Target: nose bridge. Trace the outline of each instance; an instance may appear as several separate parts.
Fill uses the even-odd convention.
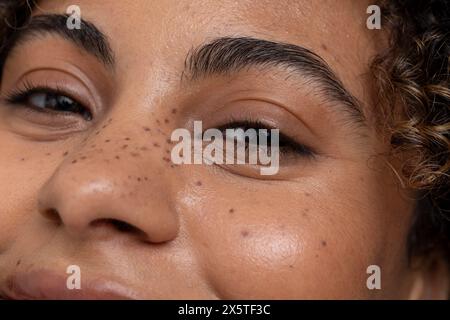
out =
[[[39,195],[40,213],[57,215],[63,227],[72,233],[79,234],[98,229],[99,222],[118,222],[123,225],[131,226],[133,230],[139,230],[139,234],[144,234],[147,241],[154,242],[163,242],[174,238],[178,231],[178,220],[170,202],[170,180],[168,176],[170,164],[165,155],[169,153],[169,141],[165,141],[165,133],[161,130],[152,129],[149,125],[126,124],[122,121],[115,122],[113,118],[109,118],[81,144],[77,151],[67,154],[63,163],[43,187]]]

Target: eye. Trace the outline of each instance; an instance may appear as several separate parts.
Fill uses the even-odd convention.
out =
[[[250,120],[245,120],[243,121],[230,121],[229,123],[218,128],[220,130],[225,134],[227,129],[242,129],[244,132],[250,129],[253,129],[257,131],[261,129],[266,129],[260,131],[260,134],[264,135],[264,141],[267,141],[267,146],[273,145],[272,140],[271,129],[277,129],[265,124],[258,121]],[[297,142],[280,131],[279,134],[279,147],[280,155],[298,155],[308,157],[314,156],[314,153],[312,149],[302,144]],[[247,149],[251,143],[246,138],[244,134],[240,136],[236,137],[236,142],[245,143]],[[258,146],[260,142],[259,140],[260,136],[258,133]]]
[[[83,105],[60,90],[56,90],[48,88],[29,88],[24,90],[11,93],[6,99],[8,103],[15,105],[21,105],[38,111],[47,112],[52,112],[71,113],[79,115],[85,120],[88,121],[92,121],[92,114],[90,110]]]

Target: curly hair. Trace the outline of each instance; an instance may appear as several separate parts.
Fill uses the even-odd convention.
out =
[[[417,191],[419,195],[414,226],[411,231],[409,240],[412,253],[422,255],[440,251],[450,259],[450,208],[449,204],[450,188],[450,14],[450,2],[441,0],[420,1],[400,0],[383,0],[380,4],[384,19],[383,23],[389,29],[389,44],[387,49],[376,57],[371,66],[380,99],[379,121],[383,122],[394,154],[408,154],[399,171],[405,186]]]
[[[450,87],[450,2],[443,0],[418,1],[412,0],[378,0],[383,16],[382,26],[387,30],[389,41],[386,50],[374,58],[371,64],[371,69],[379,99],[377,114],[377,122],[391,145],[392,154],[408,154],[407,158],[396,171],[401,179],[404,186],[416,191],[419,195],[414,225],[411,230],[409,240],[410,256],[423,255],[439,252],[450,260]],[[0,4],[0,68],[3,63],[1,54],[4,50],[8,39],[15,29],[24,24],[34,6],[34,0],[2,0]]]

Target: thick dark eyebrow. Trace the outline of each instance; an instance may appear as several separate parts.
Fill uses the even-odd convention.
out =
[[[253,66],[286,67],[295,71],[318,86],[320,92],[325,98],[336,102],[344,107],[344,111],[349,112],[352,118],[358,122],[365,123],[365,118],[361,104],[344,86],[335,73],[321,57],[306,48],[287,43],[275,42],[249,37],[223,37],[214,40],[190,51],[185,62],[185,69],[183,73],[183,78],[186,76],[192,80],[207,76],[236,72]]]
[[[26,41],[42,36],[50,34],[57,35],[71,42],[76,46],[82,49],[88,53],[94,56],[101,62],[108,67],[113,68],[115,63],[113,53],[106,35],[99,30],[95,25],[85,20],[81,20],[81,28],[72,30],[67,27],[67,23],[68,15],[54,14],[40,15],[34,16],[25,24],[21,27],[14,30],[13,31],[3,48],[1,48],[0,65],[2,68],[7,57],[14,47]]]

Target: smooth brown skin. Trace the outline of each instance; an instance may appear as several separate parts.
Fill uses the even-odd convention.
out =
[[[365,28],[367,4],[360,1],[187,1],[89,1],[40,1],[34,14],[64,13],[70,4],[81,6],[82,17],[96,24],[108,36],[118,66],[113,73],[94,58],[59,37],[49,36],[26,42],[16,48],[7,61],[0,89],[3,95],[27,79],[42,85],[53,81],[66,83],[94,109],[94,121],[88,122],[77,116],[53,118],[0,105],[0,283],[16,272],[45,269],[64,276],[68,265],[75,264],[81,267],[83,278],[106,278],[126,286],[135,298],[412,298],[440,298],[447,288],[439,281],[427,281],[426,269],[412,272],[407,263],[407,237],[412,219],[413,200],[402,192],[384,157],[372,157],[389,149],[370,122],[375,107],[371,98],[372,84],[367,76],[370,60],[382,46],[377,32]],[[250,99],[269,99],[275,103],[251,102],[248,112],[270,120],[287,132],[318,150],[321,155],[314,160],[301,159],[281,168],[281,179],[252,178],[251,169],[243,167],[236,171],[226,167],[208,166],[173,166],[167,161],[168,139],[172,131],[194,120],[203,120],[206,127],[217,127],[225,122],[227,112],[247,114],[242,107]],[[362,101],[369,121],[368,127],[357,127],[351,124],[316,92],[317,88],[276,68],[263,72],[253,69],[228,76],[207,78],[194,82],[179,83],[185,57],[190,49],[219,36],[249,36],[301,45],[321,55],[334,70],[352,94]],[[368,290],[366,268],[374,263],[382,269],[382,290]],[[118,231],[106,219],[123,221],[135,227],[132,231]],[[219,105],[240,98],[241,105],[231,103],[220,113],[213,112]],[[56,209],[57,213],[49,214],[48,209]]]

